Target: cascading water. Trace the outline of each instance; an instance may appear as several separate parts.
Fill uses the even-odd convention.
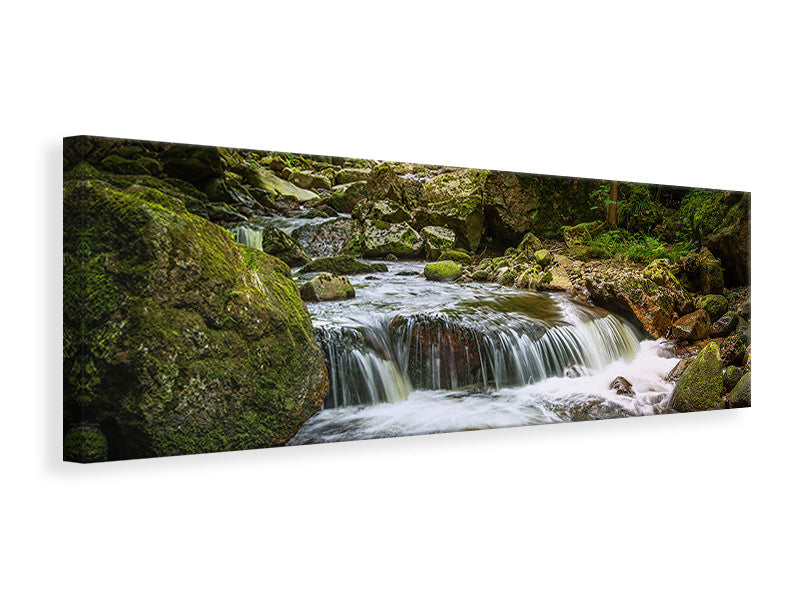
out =
[[[350,301],[309,305],[329,372],[331,388],[323,409],[308,421],[290,443],[297,444],[406,435],[657,413],[663,409],[672,386],[664,378],[678,360],[666,357],[660,341],[641,340],[632,326],[610,313],[557,294],[540,294],[497,285],[436,283],[400,274],[412,270],[422,271],[422,263],[390,263],[388,273],[350,277],[358,295]],[[634,388],[633,396],[619,396],[609,385],[618,375],[627,378]]]

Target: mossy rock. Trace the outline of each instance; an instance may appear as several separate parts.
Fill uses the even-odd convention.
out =
[[[445,261],[452,261],[460,264],[465,266],[471,264],[472,260],[469,254],[460,251],[454,250],[450,250],[443,252],[440,256],[440,260]]]
[[[505,257],[494,257],[491,262],[494,269],[498,269],[505,268],[509,267],[509,260]]]
[[[319,189],[330,190],[332,187],[332,182],[331,178],[321,173],[318,173],[306,171],[294,171],[290,179],[291,183],[300,188],[308,190],[315,189]]]
[[[420,235],[406,223],[392,224],[381,221],[367,221],[364,228],[363,247],[363,254],[367,257],[380,257],[392,254],[397,257],[408,258],[420,256],[424,250],[424,243]]]
[[[470,169],[459,169],[438,175],[424,182],[420,203],[427,211],[432,225],[447,227],[455,232],[459,242],[471,251],[475,251],[481,242],[484,226],[484,221],[482,201],[483,187],[488,172]]]
[[[329,200],[329,204],[336,210],[341,213],[352,213],[355,207],[358,203],[366,198],[365,191],[366,183],[361,181],[334,187]]]
[[[455,279],[461,276],[462,272],[461,266],[455,262],[450,260],[429,263],[425,266],[424,275],[428,280],[435,281],[446,281]]]
[[[173,144],[162,152],[160,156],[165,172],[171,176],[194,183],[205,181],[223,174],[225,167],[217,147]]]
[[[303,300],[307,302],[338,301],[354,298],[356,294],[354,289],[348,278],[344,276],[337,276],[330,273],[321,273],[300,287],[300,295]]]
[[[515,269],[510,268],[503,271],[498,280],[501,285],[508,286],[514,285],[519,274]]]
[[[719,348],[714,342],[709,342],[695,359],[686,369],[678,381],[669,402],[669,406],[678,412],[692,412],[718,409],[723,408],[723,374]]]
[[[570,227],[565,228],[563,233],[564,241],[569,249],[577,245],[588,245],[592,241],[593,237],[603,232],[606,228],[605,222],[600,221],[596,221],[589,223],[583,223]]]
[[[365,184],[368,179],[371,172],[369,169],[353,168],[342,168],[336,174],[335,179],[336,185],[345,185],[355,183],[363,183]]]
[[[726,337],[736,330],[739,321],[739,317],[734,311],[728,311],[713,323],[709,331],[709,337]]]
[[[375,264],[362,262],[350,255],[339,255],[332,257],[326,257],[314,259],[299,270],[300,274],[316,272],[318,273],[327,272],[336,275],[353,275],[377,272],[384,272],[388,271],[388,267],[384,264],[380,263]]]
[[[537,250],[534,254],[534,259],[540,266],[545,267],[549,266],[553,260],[553,255],[546,249]]]
[[[293,198],[299,202],[305,202],[319,199],[319,195],[309,190],[301,188],[286,180],[279,177],[271,170],[255,163],[241,163],[231,167],[233,171],[242,176],[244,183],[257,189],[264,190],[267,196],[274,197],[284,196]]]
[[[267,447],[284,444],[321,405],[328,388],[327,373],[307,309],[299,296],[286,264],[260,251],[235,243],[228,231],[189,213],[179,199],[154,189],[134,184],[121,191],[102,181],[66,181],[64,191],[64,426],[85,420],[96,423],[108,441],[109,460]]]
[[[674,274],[675,266],[667,259],[656,259],[647,265],[643,272],[644,276],[658,285],[668,287],[677,290],[681,290],[682,286]]]
[[[730,365],[724,370],[723,379],[723,383],[725,390],[731,391],[741,378],[743,374],[742,370],[738,366],[734,365]]]
[[[425,244],[426,257],[430,260],[434,260],[439,258],[442,252],[449,250],[454,246],[456,239],[455,233],[450,228],[434,226],[428,226],[421,229],[420,232]]]
[[[539,238],[531,232],[526,235],[517,247],[518,254],[524,256],[530,260],[534,260],[535,252],[542,250],[545,247]]]
[[[487,270],[483,269],[478,269],[472,273],[472,278],[476,281],[482,282],[488,280],[489,274]]]
[[[264,229],[262,233],[263,237],[262,250],[266,253],[276,257],[292,267],[303,266],[309,262],[310,258],[303,248],[299,245],[297,241],[282,231],[274,227],[270,226]]]
[[[718,294],[709,295],[703,296],[697,300],[697,308],[705,310],[709,315],[710,319],[714,322],[716,321],[726,313],[728,309],[728,301],[726,297]]]
[[[730,393],[728,400],[731,408],[742,408],[751,406],[751,373],[747,371],[741,378]]]
[[[65,434],[63,449],[63,459],[70,462],[87,463],[107,461],[108,457],[108,443],[106,437],[97,426],[83,425],[73,427]]]

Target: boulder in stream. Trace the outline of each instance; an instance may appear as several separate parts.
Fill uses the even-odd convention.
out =
[[[678,412],[692,412],[718,409],[723,408],[723,379],[722,362],[719,349],[715,342],[709,342],[682,374],[676,385],[669,402],[669,407]]]
[[[424,243],[420,235],[406,223],[391,224],[381,221],[367,221],[363,233],[363,256],[379,258],[391,254],[401,258],[410,258],[420,256],[424,249]]]
[[[461,276],[462,270],[460,265],[453,261],[449,260],[443,261],[429,263],[425,266],[424,273],[425,277],[429,280],[436,281],[446,281],[455,279]]]
[[[329,273],[321,273],[304,284],[300,289],[300,295],[303,300],[307,302],[338,301],[349,299],[355,297],[355,291],[348,278],[344,276],[336,276]]]

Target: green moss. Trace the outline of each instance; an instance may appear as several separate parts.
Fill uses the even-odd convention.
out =
[[[545,267],[551,264],[553,260],[553,256],[547,249],[542,249],[538,250],[534,253],[534,259],[540,266]]]
[[[476,281],[485,281],[487,280],[489,275],[488,271],[487,271],[483,269],[478,269],[472,274],[472,278]]]
[[[723,378],[722,364],[719,347],[713,342],[709,342],[703,349],[693,362],[687,368],[677,383],[670,401],[670,407],[679,412],[688,412],[709,410],[722,408]]]
[[[472,260],[469,254],[462,252],[454,250],[448,250],[444,252],[439,257],[441,261],[452,261],[458,263],[462,265],[467,265],[471,264]]]
[[[348,255],[338,255],[340,256],[318,258],[313,260],[299,270],[299,274],[315,272],[327,272],[338,275],[351,275],[375,272],[385,272],[389,269],[385,264],[379,263],[365,263],[357,260],[353,257]]]
[[[455,279],[461,275],[462,270],[460,265],[450,260],[446,260],[427,264],[424,270],[424,274],[427,279],[434,281],[443,281]]]

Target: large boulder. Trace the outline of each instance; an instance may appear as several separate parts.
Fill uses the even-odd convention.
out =
[[[711,324],[708,313],[704,310],[700,309],[678,319],[673,323],[672,330],[672,337],[678,341],[695,341],[707,337]]]
[[[121,191],[99,181],[66,181],[64,193],[64,429],[77,422],[97,423],[108,443],[109,460],[267,447],[284,444],[321,405],[328,388],[327,374],[308,313],[284,263],[260,251],[233,242],[227,231],[187,212],[182,202],[157,190],[135,185]]]
[[[322,174],[308,171],[293,171],[289,181],[300,188],[308,190],[313,189],[321,189],[330,190],[332,186],[331,179]]]
[[[340,217],[321,222],[309,223],[299,227],[292,232],[292,236],[306,252],[310,257],[334,256],[344,252],[350,239],[357,234],[357,227],[354,221],[348,217]]]
[[[438,258],[442,252],[449,250],[454,246],[456,238],[455,232],[445,227],[430,226],[422,228],[420,232],[425,244],[426,259],[433,260]]]
[[[456,233],[458,243],[472,251],[476,250],[481,240],[484,226],[482,202],[482,192],[487,172],[469,169],[461,169],[444,173],[427,180],[424,184],[420,202],[429,216],[431,224],[449,228]]]
[[[716,321],[726,313],[728,309],[728,301],[725,296],[718,294],[711,294],[699,298],[696,303],[697,308],[705,310],[708,314],[712,322]]]
[[[515,245],[519,243],[524,235],[531,230],[535,222],[533,218],[541,204],[535,179],[515,173],[507,172],[490,172],[486,180],[484,191],[484,206],[486,226],[496,243],[501,242],[507,245]]]
[[[367,221],[363,233],[363,254],[367,257],[381,257],[391,254],[401,258],[419,257],[424,249],[424,242],[420,235],[406,223],[392,224],[381,221]]]
[[[386,272],[388,269],[386,265],[381,263],[366,263],[358,260],[354,257],[350,255],[338,255],[338,256],[318,258],[313,260],[304,266],[299,271],[300,274],[316,272],[318,273],[327,272],[336,275],[353,275],[376,272]]]
[[[723,377],[722,364],[718,346],[713,342],[709,342],[695,359],[686,369],[678,381],[669,402],[669,407],[678,412],[690,412],[719,409],[724,407],[723,392]]]
[[[343,276],[335,276],[330,273],[321,273],[312,279],[304,284],[300,289],[300,297],[307,302],[338,301],[349,299],[355,297],[355,290],[347,277]]]
[[[303,189],[288,181],[281,178],[268,168],[252,163],[240,163],[232,167],[233,171],[242,176],[244,182],[254,188],[261,190],[269,197],[279,197],[284,196],[292,198],[300,202],[305,202],[320,199],[316,193]]]
[[[699,253],[695,252],[690,253],[682,257],[683,269],[696,291],[703,295],[712,295],[722,294],[724,288],[724,284],[722,268],[719,262],[707,248],[703,248]]]
[[[340,185],[333,188],[329,200],[329,204],[340,213],[352,213],[356,205],[360,202],[366,199],[365,193],[366,183],[361,181]]]
[[[282,231],[274,227],[270,226],[263,229],[262,234],[262,250],[266,253],[276,257],[292,267],[296,267],[304,265],[309,262],[310,258],[301,246],[291,237]]]
[[[336,173],[335,182],[338,185],[344,185],[356,182],[366,182],[368,179],[371,172],[369,169],[353,168],[343,168]]]
[[[585,277],[585,284],[591,300],[598,305],[621,314],[639,326],[646,333],[656,338],[667,336],[674,319],[682,312],[689,299],[679,284],[668,281],[666,285],[660,285],[640,271],[622,268],[617,270],[586,272]]]

